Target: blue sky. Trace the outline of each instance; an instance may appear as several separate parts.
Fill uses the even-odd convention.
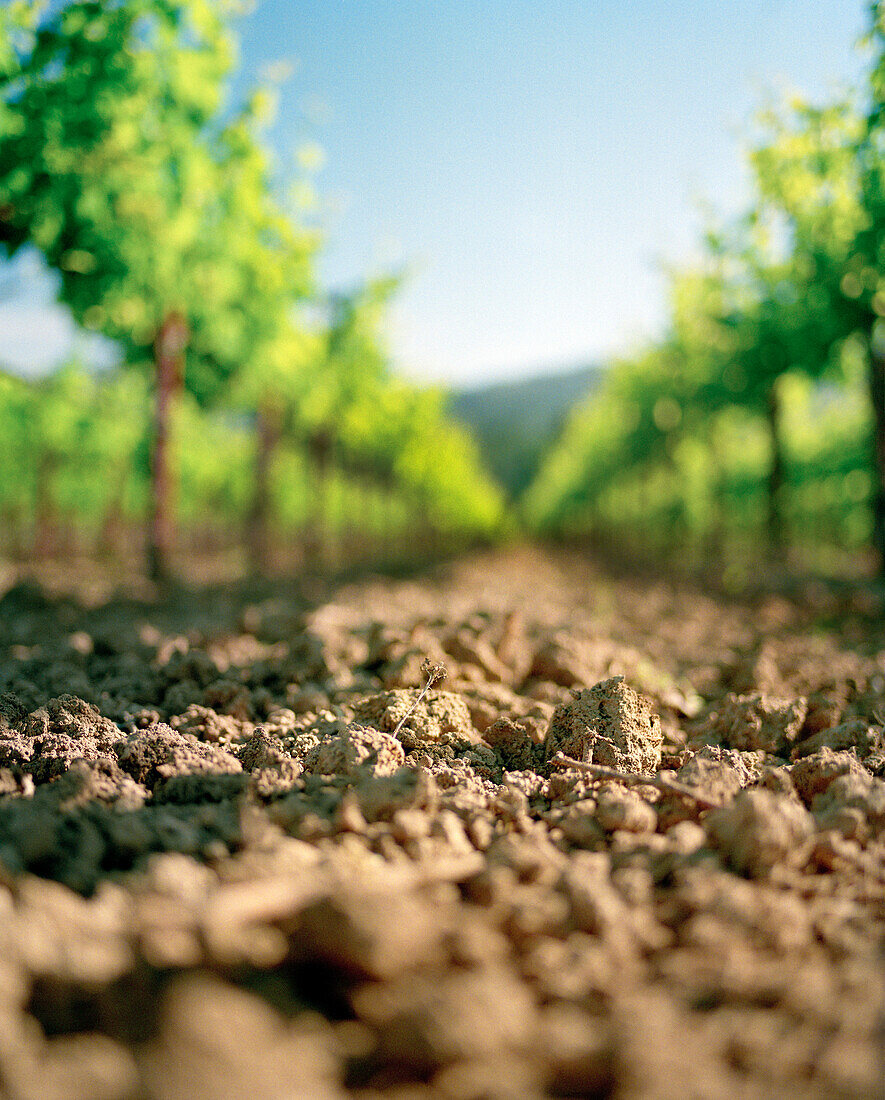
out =
[[[741,152],[748,119],[767,93],[795,88],[818,99],[859,78],[863,66],[853,46],[865,26],[864,0],[486,0],[265,0],[241,24],[243,71],[236,87],[245,89],[275,60],[293,61],[293,76],[282,86],[279,118],[271,134],[283,172],[302,143],[315,140],[325,149],[325,165],[316,178],[327,239],[320,270],[329,286],[347,285],[393,265],[404,264],[412,271],[394,314],[391,336],[397,362],[411,376],[464,385],[605,358],[660,330],[665,321],[665,284],[660,265],[691,260],[699,238],[701,199],[727,216],[748,200]],[[69,322],[49,306],[51,285],[28,273],[21,293],[0,305],[0,329],[7,357],[43,363],[71,342]]]

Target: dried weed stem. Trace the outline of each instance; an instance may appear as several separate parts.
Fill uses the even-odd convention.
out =
[[[574,768],[584,772],[594,779],[616,781],[628,786],[650,786],[664,793],[672,794],[692,800],[701,809],[713,809],[723,805],[720,801],[711,799],[697,790],[674,779],[669,779],[659,774],[650,776],[637,773],[622,772],[605,766],[582,762],[560,753],[551,759],[551,765]]]
[[[444,665],[432,662],[426,657],[421,666],[421,670],[428,679],[419,694],[411,704],[406,712],[397,724],[392,735],[396,737],[410,716],[421,702],[432,687],[446,679],[448,671]]]

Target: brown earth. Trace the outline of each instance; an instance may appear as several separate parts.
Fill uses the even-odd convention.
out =
[[[656,581],[613,579],[576,556],[518,550],[475,556],[423,577],[241,586],[122,596],[81,587],[78,598],[19,582],[0,601],[0,1095],[19,1100],[211,1100],[224,1097],[491,1100],[548,1097],[874,1097],[883,1095],[885,872],[885,630],[876,593],[811,587],[785,595],[730,603]],[[415,707],[427,659],[449,673]]]

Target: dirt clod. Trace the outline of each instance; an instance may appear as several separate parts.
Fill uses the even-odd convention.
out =
[[[545,757],[548,761],[558,753],[589,763],[594,763],[631,772],[650,772],[655,770],[660,762],[663,737],[658,716],[653,712],[649,703],[626,684],[623,677],[613,677],[590,688],[577,691],[573,700],[556,708],[549,726],[545,742]]]
[[[803,726],[807,712],[807,702],[804,698],[794,699],[781,699],[762,694],[735,695],[730,693],[724,700],[707,725],[707,732],[715,742],[740,750],[759,750],[771,753],[783,752],[794,742]]]
[[[779,865],[800,866],[807,857],[806,844],[813,832],[813,822],[808,812],[797,802],[764,789],[741,791],[728,806],[710,812],[706,819],[706,830],[714,846],[721,851],[731,867],[739,873],[757,877],[764,876]]]
[[[393,736],[372,728],[351,723],[339,734],[321,742],[306,755],[304,768],[309,772],[325,775],[355,776],[366,768],[379,775],[389,775],[404,763],[405,755],[401,743]]]
[[[397,736],[407,752],[457,739],[464,741],[477,740],[466,704],[459,695],[449,692],[432,692],[409,713],[418,693],[412,690],[396,689],[357,702],[353,709],[356,720],[390,734],[405,717],[405,722]]]

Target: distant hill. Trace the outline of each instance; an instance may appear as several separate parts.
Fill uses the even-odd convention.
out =
[[[469,427],[478,442],[486,465],[513,498],[517,498],[529,484],[537,470],[544,452],[561,429],[572,406],[592,392],[601,377],[601,367],[591,366],[565,371],[552,371],[516,381],[496,383],[482,388],[461,390],[452,394],[449,407],[451,414]]]

